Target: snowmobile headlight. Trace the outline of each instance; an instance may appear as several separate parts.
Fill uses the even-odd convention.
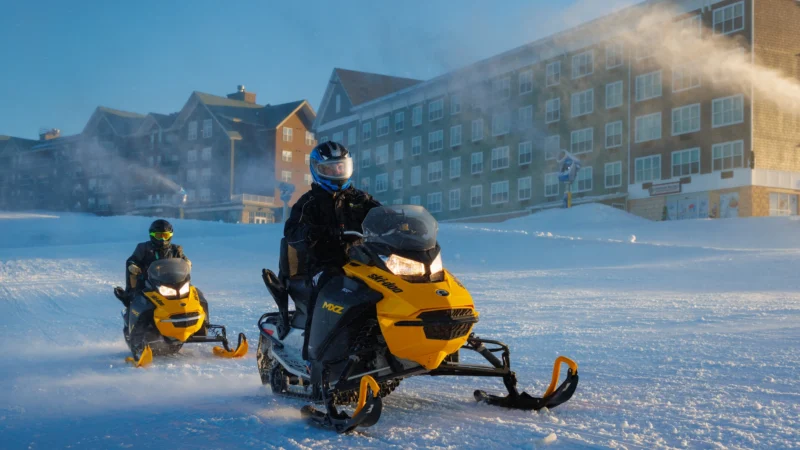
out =
[[[190,290],[190,284],[191,283],[187,282],[179,289],[179,293],[181,297],[187,296]]]
[[[172,297],[177,296],[178,292],[173,288],[172,288],[162,285],[158,287],[158,290],[161,295],[165,297]]]
[[[431,264],[430,267],[431,275],[434,275],[440,272],[442,272],[443,268],[443,264],[441,255],[441,251]]]
[[[425,274],[425,266],[423,263],[406,258],[400,257],[396,255],[392,255],[388,258],[381,256],[388,269],[394,274],[400,276],[421,276]]]

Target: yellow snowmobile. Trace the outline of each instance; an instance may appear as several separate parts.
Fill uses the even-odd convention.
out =
[[[373,425],[378,421],[382,408],[381,397],[390,394],[404,378],[418,375],[499,377],[509,392],[506,396],[492,395],[480,390],[473,392],[476,400],[498,406],[527,410],[556,407],[571,398],[578,384],[577,363],[563,356],[556,359],[550,386],[541,399],[517,390],[516,375],[511,369],[509,348],[502,342],[480,338],[471,332],[479,317],[469,293],[456,277],[443,268],[440,248],[436,240],[438,225],[435,219],[421,206],[385,206],[372,209],[362,223],[363,233],[345,232],[361,239],[350,251],[350,261],[344,268],[345,275],[333,278],[323,286],[314,303],[310,303],[311,290],[303,266],[306,257],[285,242],[281,242],[280,276],[265,268],[261,275],[278,306],[278,312],[263,314],[258,323],[260,334],[257,363],[263,383],[270,385],[273,393],[306,399],[324,405],[324,411],[308,405],[301,411],[315,423],[342,432]],[[472,364],[459,361],[462,350],[477,353],[490,364]],[[337,405],[356,404],[352,415],[337,409]],[[568,364],[567,376],[558,386],[561,363]],[[288,297],[294,300],[295,311],[288,310]],[[309,312],[313,319],[305,332]]]
[[[177,353],[185,343],[221,343],[223,347],[215,346],[212,351],[217,356],[231,358],[244,356],[249,349],[244,333],[239,333],[237,349],[231,349],[228,341],[225,326],[209,324],[208,305],[201,292],[190,283],[191,265],[182,259],[172,258],[153,262],[148,269],[144,288],[136,293],[131,301],[127,298],[123,288],[117,286],[114,290],[115,295],[126,307],[123,316],[124,325],[123,332],[125,340],[133,355],[125,359],[140,368],[152,362],[153,355],[165,355]]]

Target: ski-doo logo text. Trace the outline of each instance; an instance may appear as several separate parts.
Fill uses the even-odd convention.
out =
[[[322,308],[334,313],[338,314],[342,314],[343,310],[343,306],[341,306],[326,302],[324,302],[322,306]]]
[[[367,277],[379,283],[385,287],[389,290],[395,293],[400,293],[404,292],[393,283],[384,277],[377,274],[371,274]]]

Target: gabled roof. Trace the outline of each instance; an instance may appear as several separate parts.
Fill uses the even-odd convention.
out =
[[[222,116],[239,119],[245,122],[258,123],[263,120],[262,116],[264,107],[261,105],[214,95],[196,91],[192,94],[198,98],[200,102],[206,106],[212,114],[218,117]]]
[[[146,116],[141,114],[113,109],[108,107],[98,106],[82,132],[86,133],[92,126],[97,124],[103,118],[107,120],[116,135],[121,136],[125,136],[133,134],[137,131],[146,118]]]
[[[387,95],[391,93],[420,83],[422,80],[390,76],[386,75],[336,68],[335,71],[353,106]]]
[[[161,114],[155,113],[151,113],[149,114],[154,120],[162,130],[169,129],[175,121],[178,115],[177,111],[176,113],[172,113],[168,115]]]
[[[276,128],[288,118],[288,117],[305,104],[310,110],[312,115],[314,114],[313,110],[304,99],[299,101],[292,102],[276,105],[269,105],[265,107],[265,113],[264,124],[267,128],[272,129]],[[314,121],[312,117],[310,121]]]
[[[23,150],[27,150],[31,148],[39,142],[38,140],[34,140],[9,136],[4,135],[0,135],[0,157],[4,157],[13,155],[16,152]]]

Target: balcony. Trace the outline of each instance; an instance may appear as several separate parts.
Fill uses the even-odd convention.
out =
[[[234,203],[249,204],[259,206],[275,206],[275,198],[271,196],[263,196],[247,194],[239,194],[231,196],[231,202]]]

